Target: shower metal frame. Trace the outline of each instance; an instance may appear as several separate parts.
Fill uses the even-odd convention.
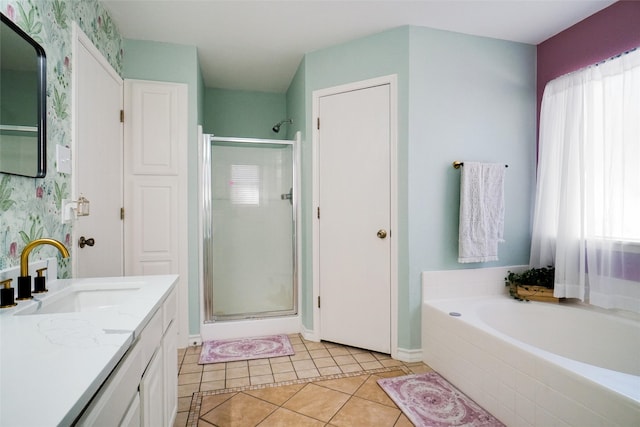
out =
[[[203,287],[202,291],[203,301],[203,312],[204,316],[203,323],[215,323],[227,321],[292,316],[298,315],[299,304],[298,279],[298,198],[299,180],[298,171],[300,134],[298,131],[294,140],[213,136],[213,134],[203,134],[202,151],[202,180],[201,184],[202,192],[202,212],[204,219],[202,223],[202,244],[203,256],[202,275]],[[293,308],[289,310],[283,310],[253,313],[244,313],[236,315],[230,315],[215,319],[213,312],[213,261],[212,239],[213,241],[211,186],[211,151],[212,145],[217,142],[226,143],[230,145],[242,144],[255,145],[285,145],[292,146],[292,173],[291,196],[290,200],[292,209],[292,264]]]

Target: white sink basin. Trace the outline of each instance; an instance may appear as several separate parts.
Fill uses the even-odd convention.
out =
[[[94,311],[113,308],[126,302],[136,294],[142,287],[143,283],[131,283],[114,285],[105,284],[86,286],[76,285],[72,285],[50,295],[44,294],[34,294],[33,304],[15,313],[17,315],[30,315]]]

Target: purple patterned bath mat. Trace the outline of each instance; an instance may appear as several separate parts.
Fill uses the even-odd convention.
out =
[[[237,339],[217,340],[207,341],[203,343],[202,350],[200,355],[199,364],[205,364],[257,359],[276,357],[291,355],[295,353],[287,335],[277,335]]]
[[[450,427],[454,426],[483,427],[505,427],[502,423],[454,387],[436,372],[380,379],[376,381],[416,427]]]

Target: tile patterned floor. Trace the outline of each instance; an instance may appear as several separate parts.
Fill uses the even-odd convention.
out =
[[[299,334],[289,335],[296,355],[275,358],[202,365],[197,364],[201,347],[191,347],[179,350],[179,367],[178,388],[179,404],[178,413],[174,426],[224,427],[229,426],[247,427],[258,426],[412,426],[409,421],[376,383],[378,378],[426,372],[432,370],[423,363],[405,363],[392,359],[387,355],[325,342],[318,343],[304,340]]]

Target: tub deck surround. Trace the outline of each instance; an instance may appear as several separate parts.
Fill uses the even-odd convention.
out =
[[[582,305],[574,306],[536,302],[519,302],[509,297],[502,281],[495,287],[502,286],[504,294],[464,297],[464,293],[455,294],[452,288],[469,289],[470,285],[459,285],[460,273],[454,271],[448,279],[446,272],[424,273],[423,278],[422,337],[424,361],[462,391],[507,425],[538,426],[560,425],[579,426],[621,426],[640,425],[640,361],[636,358],[640,351],[640,319]],[[464,272],[463,276],[473,277],[472,281],[483,282],[482,276],[498,278],[497,272],[477,269]],[[435,285],[443,276],[450,287],[443,291],[442,283]],[[602,336],[600,341],[591,334]],[[461,316],[451,316],[452,311]]]
[[[640,402],[640,321],[603,312],[599,309],[593,310],[584,306],[565,303],[561,305],[553,304],[530,304],[526,302],[514,303],[510,299],[490,298],[474,300],[438,302],[439,306],[445,309],[451,306],[458,307],[463,312],[471,313],[473,317],[464,319],[493,334],[497,332],[504,340],[513,339],[520,342],[533,353],[539,350],[549,353],[544,355],[559,364],[568,364],[579,373],[585,376],[593,375],[601,378],[600,383],[607,385],[607,379],[611,380],[610,387]],[[626,390],[623,385],[629,380],[633,381]],[[573,362],[580,362],[575,367]]]
[[[504,295],[508,294],[508,288],[505,287],[505,278],[509,271],[518,273],[527,269],[527,265],[520,265],[516,266],[498,267],[475,269],[466,269],[422,272],[422,278],[423,292],[422,299],[426,300],[446,298],[455,298],[476,296],[499,295]]]
[[[34,300],[20,302],[17,307],[0,310],[0,425],[70,425],[82,411],[173,288],[177,284],[178,275],[161,276],[148,276],[57,280],[48,283],[49,293],[37,295]],[[94,287],[103,285],[124,286],[132,285],[141,287],[135,294],[120,305],[92,311],[46,314],[20,314],[33,310],[40,300],[44,301],[71,287]]]

